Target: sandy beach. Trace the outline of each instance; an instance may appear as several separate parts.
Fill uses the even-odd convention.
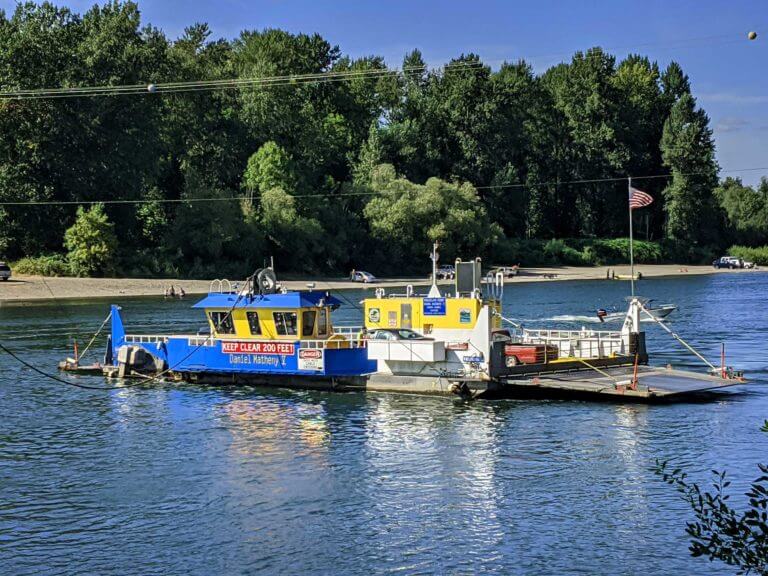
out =
[[[208,293],[211,282],[206,280],[110,278],[71,278],[15,275],[10,281],[0,282],[0,302],[14,302],[67,299],[113,298],[137,296],[162,296],[166,287],[170,285],[183,288],[188,295],[198,295]],[[522,269],[517,277],[508,279],[508,283],[606,279],[609,269],[618,275],[629,276],[629,266],[605,267],[543,267]],[[374,284],[354,283],[342,278],[330,278],[291,280],[282,280],[282,284],[289,289],[306,289],[309,283],[314,283],[315,288],[330,290],[383,287],[388,288],[405,286],[409,284],[416,286],[429,285],[429,280],[425,277],[385,278]],[[709,274],[738,273],[753,273],[753,270],[717,270],[709,266],[657,265],[642,265],[635,268],[644,278]],[[450,281],[440,281],[440,285],[451,285]]]

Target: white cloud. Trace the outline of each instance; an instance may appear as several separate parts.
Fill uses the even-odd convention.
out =
[[[743,118],[731,116],[727,116],[720,119],[715,126],[715,131],[720,132],[734,132],[740,130],[750,124]]]
[[[751,95],[731,93],[729,92],[721,92],[717,93],[700,93],[697,95],[700,100],[707,102],[713,102],[748,105],[753,104],[755,105],[768,103],[768,96]]]

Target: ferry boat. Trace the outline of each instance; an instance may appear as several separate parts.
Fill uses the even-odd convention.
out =
[[[168,374],[179,380],[214,383],[299,384],[310,387],[346,385],[359,386],[367,374],[375,371],[376,363],[368,358],[361,330],[335,329],[331,319],[332,313],[342,302],[327,292],[312,290],[290,292],[281,290],[271,269],[259,270],[243,291],[233,290],[228,281],[215,281],[209,294],[192,307],[204,311],[208,324],[209,334],[149,335],[126,333],[119,306],[111,306],[111,357],[106,359],[105,365],[112,366],[111,374],[119,376]]]
[[[427,293],[417,294],[411,285],[402,293],[387,293],[383,287],[362,302],[364,326],[339,328],[332,324],[332,312],[343,302],[325,291],[287,291],[278,284],[271,268],[256,271],[243,290],[233,289],[227,281],[218,281],[207,296],[192,307],[203,311],[208,321],[208,334],[153,335],[127,334],[119,307],[112,305],[112,331],[103,370],[108,376],[165,378],[208,383],[246,383],[307,388],[453,394],[468,396],[505,394],[533,390],[618,395],[643,399],[672,396],[738,384],[741,377],[723,365],[705,374],[650,367],[641,320],[644,310],[642,299],[631,297],[620,331],[528,329],[502,316],[504,274],[498,274],[490,281],[482,276],[480,259],[467,262],[456,260],[453,290],[442,293],[434,280]],[[437,257],[433,254],[433,280]]]

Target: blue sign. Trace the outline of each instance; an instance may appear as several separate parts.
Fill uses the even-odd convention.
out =
[[[446,313],[446,298],[423,298],[423,315],[428,316],[444,316]]]

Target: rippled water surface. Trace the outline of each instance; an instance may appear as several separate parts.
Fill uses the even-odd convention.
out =
[[[732,568],[689,557],[684,527],[690,516],[684,502],[651,472],[655,459],[673,459],[698,479],[706,479],[711,468],[730,470],[735,502],[758,471],[755,463],[768,461],[768,436],[758,431],[768,412],[766,353],[768,274],[756,273],[643,281],[642,293],[680,305],[670,324],[709,356],[719,358],[719,341],[727,341],[729,362],[746,370],[753,383],[709,399],[661,405],[563,400],[516,400],[463,402],[455,399],[356,393],[341,394],[246,388],[212,388],[168,384],[109,391],[80,390],[52,382],[0,355],[0,571],[4,574],[103,574],[412,573],[605,574],[734,573]],[[104,301],[0,306],[0,340],[49,373],[69,351],[74,336],[82,345],[108,312]],[[532,319],[548,317],[550,326],[561,325],[563,316],[589,316],[594,308],[621,305],[626,286],[616,281],[508,285],[504,313],[533,325]],[[122,301],[130,332],[193,330],[205,322],[189,301],[168,303],[155,299]],[[648,326],[652,362],[700,368],[658,327]],[[352,307],[336,312],[337,321],[357,321],[359,312]],[[81,377],[78,382],[101,385],[102,379]]]

